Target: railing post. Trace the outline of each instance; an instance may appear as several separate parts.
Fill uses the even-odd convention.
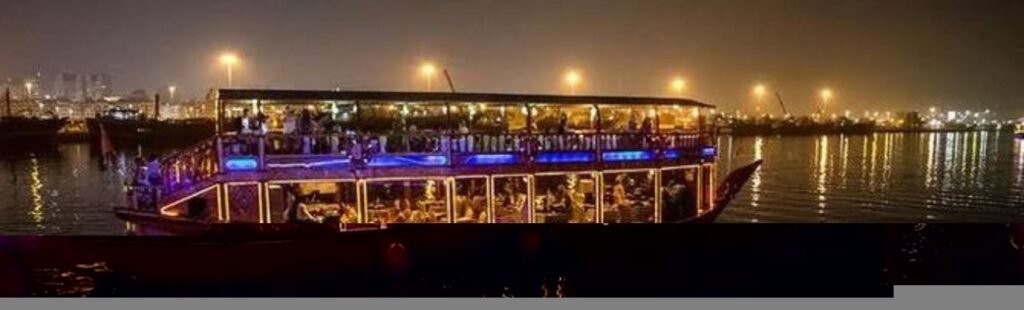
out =
[[[258,167],[257,165],[259,171],[265,171],[266,162],[265,157],[266,159],[266,148],[265,150],[267,136],[264,134],[262,134],[257,141],[258,156],[257,161],[258,159]]]
[[[216,145],[217,167],[217,172],[225,172],[224,165],[224,155],[223,140],[222,136],[218,135],[215,140],[216,140]]]
[[[593,107],[595,110],[596,126],[596,134],[594,138],[593,143],[595,143],[595,150],[596,162],[603,163],[603,131],[602,124],[601,112],[600,108],[598,104],[594,104]]]

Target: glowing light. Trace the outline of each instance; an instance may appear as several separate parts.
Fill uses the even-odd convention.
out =
[[[827,103],[833,96],[833,93],[831,89],[825,88],[820,91],[820,96],[823,102]]]
[[[687,86],[687,81],[684,79],[680,77],[675,77],[670,83],[670,88],[675,92],[677,96],[682,96],[682,95],[685,90]]]
[[[233,53],[223,53],[219,59],[221,64],[225,66],[227,73],[228,87],[233,87],[233,66],[239,62],[239,58]]]
[[[576,89],[577,85],[581,82],[582,78],[580,73],[575,70],[570,69],[565,75],[564,80],[569,85],[570,89],[570,95],[576,95]]]
[[[426,87],[427,91],[432,91],[432,80],[437,70],[434,64],[430,63],[431,62],[427,62],[422,64],[419,68],[419,72],[421,76],[425,79],[426,83]]]
[[[753,95],[757,97],[760,100],[767,92],[767,87],[763,84],[758,84],[753,87],[752,91]]]

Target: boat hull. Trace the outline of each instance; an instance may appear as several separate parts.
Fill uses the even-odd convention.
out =
[[[67,119],[45,119],[4,118],[0,123],[0,141],[10,142],[11,141],[27,141],[50,140],[55,139],[58,133],[67,123]]]

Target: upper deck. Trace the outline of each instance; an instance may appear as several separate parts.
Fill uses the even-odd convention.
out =
[[[221,89],[214,92],[217,126],[217,137],[167,158],[163,166],[164,187],[170,193],[216,176],[224,181],[279,180],[319,178],[389,177],[433,175],[530,173],[548,171],[653,168],[669,163],[692,164],[712,161],[715,155],[710,124],[704,116],[713,106],[692,100],[676,98],[417,92]]]

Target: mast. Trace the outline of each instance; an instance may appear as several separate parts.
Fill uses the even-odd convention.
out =
[[[154,115],[154,119],[158,121],[159,121],[160,113],[160,107],[161,102],[160,101],[160,96],[158,92],[155,96]]]
[[[451,78],[446,68],[443,71],[451,92],[456,94],[456,90],[453,83]]]
[[[5,115],[8,117],[12,117],[11,107],[10,96],[10,91],[9,87],[5,89],[4,95],[5,99]]]
[[[779,93],[776,90],[775,94],[778,102],[784,114],[789,114],[785,107],[782,99]]]

